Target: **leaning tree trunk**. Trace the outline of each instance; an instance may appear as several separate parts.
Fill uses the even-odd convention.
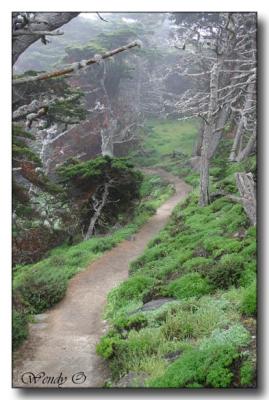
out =
[[[236,158],[236,162],[240,162],[246,159],[252,152],[256,143],[256,127],[255,127],[247,143],[247,144],[243,150],[241,150]]]
[[[250,84],[247,89],[247,93],[245,101],[240,120],[238,124],[234,140],[229,158],[229,161],[236,161],[238,149],[239,149],[241,140],[244,133],[244,127],[246,115],[249,109],[252,105],[252,104],[254,97],[255,84]]]
[[[210,86],[210,96],[209,107],[207,116],[207,120],[204,132],[203,139],[201,155],[200,174],[200,192],[199,205],[203,207],[209,204],[209,165],[210,147],[214,130],[214,114],[217,108],[218,96],[219,74],[220,67],[221,63],[221,58],[218,58],[217,62],[213,66],[211,71]]]
[[[227,105],[223,107],[219,113],[219,115],[216,124],[215,130],[212,136],[211,144],[210,145],[209,156],[210,160],[215,154],[222,138],[224,127],[229,115],[229,109]]]
[[[256,193],[255,184],[252,173],[236,173],[235,175],[237,186],[239,191],[242,204],[247,215],[250,220],[252,225],[256,225]]]
[[[36,18],[40,23],[34,23],[30,25],[30,29],[34,32],[32,36],[28,34],[17,36],[13,35],[12,46],[12,64],[14,64],[22,53],[33,43],[41,38],[41,35],[38,35],[37,32],[48,31],[52,31],[58,28],[67,23],[72,19],[76,17],[80,13],[76,12],[36,12]],[[13,19],[15,18],[17,13],[13,13]]]
[[[93,207],[95,212],[92,218],[91,219],[87,232],[83,240],[87,240],[93,235],[95,227],[96,224],[107,201],[107,200],[109,193],[109,183],[105,183],[104,188],[104,190],[102,194],[101,200],[98,200],[94,195],[93,198]]]

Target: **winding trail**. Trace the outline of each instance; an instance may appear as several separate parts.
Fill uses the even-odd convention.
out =
[[[163,228],[176,204],[185,198],[191,187],[183,181],[162,169],[144,169],[148,173],[157,173],[175,186],[176,193],[167,200],[137,233],[132,241],[125,240],[111,250],[106,252],[86,269],[70,280],[67,292],[62,301],[45,313],[37,316],[37,322],[30,325],[29,337],[14,355],[13,368],[13,387],[61,387],[66,388],[77,387],[102,387],[105,381],[109,376],[109,371],[106,364],[96,353],[95,348],[98,341],[108,328],[106,321],[102,317],[107,295],[110,290],[128,278],[128,264],[142,253],[150,240]],[[32,374],[37,375],[44,371],[43,377],[35,381]],[[62,379],[67,378],[66,383],[60,379],[51,380],[47,377],[57,378],[60,374]],[[83,371],[87,379],[82,375],[73,375]],[[21,377],[24,373],[24,379],[24,384]]]

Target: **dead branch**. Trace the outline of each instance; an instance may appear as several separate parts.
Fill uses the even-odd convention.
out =
[[[101,60],[104,60],[129,49],[136,47],[140,47],[140,44],[137,40],[126,45],[105,53],[99,57],[95,57],[87,60],[82,60],[69,66],[65,68],[47,73],[44,73],[33,77],[29,77],[18,79],[13,79],[13,85],[16,85],[35,81],[48,80],[46,79],[57,78],[63,76],[68,75],[72,73],[96,63],[100,63]]]
[[[37,31],[21,29],[22,30],[17,30],[12,33],[13,37],[18,36],[30,35],[41,36],[55,36],[64,35],[64,32],[58,30],[54,32],[46,31]]]
[[[57,102],[61,103],[62,102],[74,100],[78,98],[79,96],[77,93],[66,98],[60,99],[56,97],[39,101],[40,100],[33,100],[30,104],[26,105],[24,105],[20,107],[12,113],[12,120],[14,121],[22,119],[28,116],[29,114],[36,113],[41,109],[45,107],[49,107]]]

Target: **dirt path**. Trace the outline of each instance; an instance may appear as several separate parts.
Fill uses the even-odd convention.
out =
[[[184,198],[191,189],[189,185],[172,175],[162,170],[151,170],[147,169],[147,173],[157,173],[175,185],[176,193],[166,201],[140,230],[132,241],[126,240],[111,250],[106,252],[86,269],[71,279],[66,295],[63,300],[47,312],[38,316],[38,323],[31,324],[29,338],[14,355],[13,372],[13,386],[18,387],[58,387],[60,382],[62,387],[101,387],[109,376],[109,372],[105,363],[95,352],[96,344],[107,328],[106,321],[102,321],[102,314],[108,292],[128,277],[128,264],[143,252],[147,244],[159,231],[166,223],[175,205]],[[81,372],[85,374],[74,375]],[[34,379],[39,374],[40,378]]]

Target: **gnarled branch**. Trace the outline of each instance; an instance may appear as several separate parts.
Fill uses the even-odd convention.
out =
[[[135,41],[126,45],[105,53],[99,57],[95,57],[87,60],[82,60],[67,67],[62,69],[40,74],[36,76],[31,77],[27,77],[19,79],[13,79],[13,85],[23,84],[29,82],[46,80],[51,78],[55,78],[71,74],[72,73],[96,63],[99,63],[100,61],[132,48],[136,47],[140,47],[139,41]]]

